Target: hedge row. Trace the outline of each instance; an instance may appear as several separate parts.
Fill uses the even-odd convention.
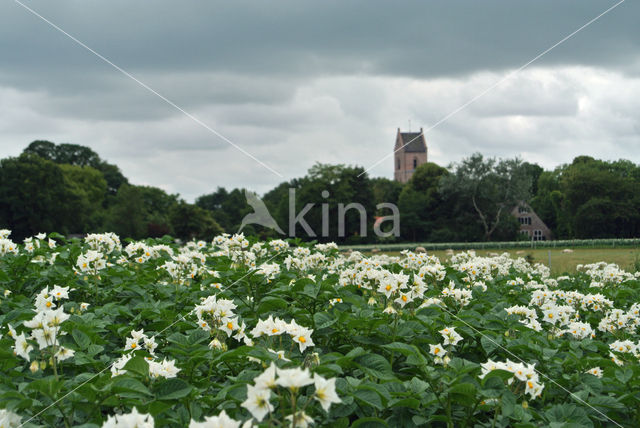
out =
[[[471,250],[500,249],[525,248],[569,248],[584,247],[588,248],[623,247],[636,246],[640,245],[640,238],[632,239],[598,239],[576,240],[529,241],[493,242],[468,242],[446,243],[405,243],[341,246],[340,249],[344,251],[353,250],[368,252],[375,249],[386,252],[390,251],[413,250],[418,247],[422,247],[428,250]]]

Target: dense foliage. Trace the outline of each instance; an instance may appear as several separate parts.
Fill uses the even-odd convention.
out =
[[[123,246],[116,235],[105,234],[67,241],[60,235],[34,236],[17,246],[7,231],[0,231],[0,287],[5,290],[0,301],[0,424],[32,426],[225,426],[354,426],[639,426],[640,416],[639,276],[605,263],[584,266],[578,275],[550,279],[547,268],[507,256],[478,258],[472,253],[455,253],[446,263],[426,254],[403,253],[400,257],[376,256],[368,258],[356,252],[341,256],[334,244],[299,245],[282,241],[250,242],[242,236],[219,236],[210,242],[192,242],[180,248],[168,239],[131,242]]]
[[[122,236],[138,239],[145,237],[160,237],[170,234],[184,240],[200,237],[210,238],[223,231],[209,212],[180,200],[178,195],[170,195],[156,187],[131,185],[117,167],[104,161],[90,148],[73,144],[56,144],[46,141],[33,141],[18,158],[0,159],[0,227],[7,227],[11,229],[15,238],[19,240],[42,231],[57,231],[66,234],[83,234],[111,229]]]
[[[597,160],[587,156],[579,156],[571,164],[561,166],[552,171],[543,171],[538,181],[538,187],[531,204],[536,211],[554,232],[558,238],[631,238],[640,236],[640,167],[629,161],[623,160],[611,162]]]
[[[477,153],[447,168],[431,163],[420,165],[406,184],[383,178],[370,178],[361,166],[314,164],[304,176],[284,182],[262,196],[265,205],[284,235],[309,240],[355,244],[402,242],[453,242],[514,241],[525,238],[518,233],[520,225],[510,212],[521,199],[528,202],[551,230],[554,239],[627,238],[640,237],[640,167],[629,161],[606,162],[583,156],[552,171],[544,171],[540,166],[515,159],[486,158]],[[33,141],[18,158],[0,159],[0,227],[11,228],[14,238],[21,239],[43,231],[79,235],[110,230],[122,236],[136,239],[172,235],[184,241],[195,238],[209,240],[219,232],[238,233],[246,215],[255,211],[247,202],[246,189],[227,189],[219,187],[211,193],[199,196],[193,205],[158,188],[130,184],[118,167],[103,160],[90,148],[73,144],[56,144],[46,141]],[[377,207],[384,203],[396,204],[400,214],[400,237],[379,237],[374,232],[376,217],[391,215],[390,210]],[[278,231],[248,223],[242,230],[245,235],[263,239],[284,237]],[[356,205],[361,206],[367,215],[363,222],[356,210],[346,210],[343,233],[339,230],[340,207]],[[307,206],[312,206],[303,216],[307,230],[298,222],[292,228],[290,221]]]

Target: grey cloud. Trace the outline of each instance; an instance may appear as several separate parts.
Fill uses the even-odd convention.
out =
[[[29,1],[32,7],[290,179],[304,174],[315,161],[369,166],[391,152],[396,127],[428,127],[502,77],[589,20],[615,2],[499,1],[468,2],[454,1],[392,3],[380,1],[329,2],[296,1],[172,2],[135,3],[120,1],[93,3]],[[0,7],[0,157],[18,154],[33,138],[89,145],[105,159],[118,164],[133,183],[156,185],[190,200],[221,185],[266,191],[283,181],[12,2],[1,2]],[[640,15],[640,3],[629,1],[548,54],[533,65],[427,134],[431,160],[444,165],[478,151],[503,158],[519,154],[550,168],[581,153],[607,158],[626,157],[638,162],[638,77],[640,73],[640,37],[634,18]],[[392,159],[388,159],[369,174],[391,177]]]
[[[36,83],[30,87],[30,78],[17,73],[13,74],[0,73],[0,88],[3,82],[13,82],[16,88],[24,88],[46,96],[36,107],[44,114],[54,117],[70,117],[87,119],[124,121],[153,120],[170,117],[176,114],[177,110],[155,94],[134,81],[114,70],[87,75],[75,80],[69,78],[68,73],[51,73],[47,75],[48,81],[53,83],[50,87]],[[268,105],[284,102],[294,94],[296,81],[292,79],[284,81],[266,77],[246,75],[216,74],[199,71],[179,73],[140,73],[137,78],[156,92],[188,111],[197,109],[210,104],[229,105],[248,103],[259,105]]]
[[[32,7],[116,63],[134,70],[157,69],[180,71],[203,67],[210,70],[258,74],[301,75],[311,76],[329,73],[358,72],[423,77],[470,73],[478,70],[517,67],[599,14],[615,2],[585,1],[577,3],[546,0],[534,2],[488,0],[481,2],[444,1],[430,2],[413,1],[400,5],[382,1],[360,1],[348,2],[331,1],[319,2],[282,1],[268,4],[258,1],[180,3],[156,1],[151,9],[147,4],[118,1],[95,4],[27,2]],[[36,72],[48,68],[68,70],[90,67],[94,71],[103,67],[91,55],[13,3],[5,2],[0,7],[5,21],[0,31],[2,52],[9,67]],[[635,17],[640,16],[640,4],[628,1],[540,60],[542,64],[581,64],[625,67],[632,52],[637,57],[640,46]]]

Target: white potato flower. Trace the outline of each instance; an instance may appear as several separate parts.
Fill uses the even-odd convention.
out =
[[[308,369],[293,368],[291,369],[277,369],[278,378],[276,382],[277,385],[287,388],[293,391],[296,391],[300,388],[313,383],[313,380],[310,375]]]
[[[286,425],[292,424],[294,428],[306,428],[315,421],[303,411],[299,411],[294,414],[288,415],[285,419],[291,422]]]
[[[267,389],[261,388],[251,385],[247,385],[247,399],[240,405],[248,410],[257,421],[262,421],[267,414],[273,411],[273,405],[269,402],[271,391]]]
[[[140,414],[134,406],[132,412],[127,414],[113,415],[109,416],[102,426],[102,428],[114,428],[118,427],[125,428],[154,428],[154,418],[149,414]]]
[[[315,388],[314,399],[320,402],[323,409],[328,412],[330,407],[332,403],[341,403],[341,400],[337,394],[335,390],[335,378],[328,379],[328,380],[315,373],[313,379]]]
[[[217,416],[213,416],[205,417],[204,422],[197,422],[192,419],[189,425],[189,428],[238,428],[241,426],[241,422],[235,420],[230,417],[226,414],[225,410],[221,410],[223,411]]]
[[[590,369],[589,369],[584,373],[586,373],[590,374],[599,378],[601,378],[603,375],[602,369],[599,367],[594,367]]]
[[[7,428],[17,428],[22,426],[21,421],[21,417],[14,413],[5,409],[0,409],[0,427]]]

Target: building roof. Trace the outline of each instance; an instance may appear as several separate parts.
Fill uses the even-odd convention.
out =
[[[406,152],[426,152],[426,142],[424,136],[421,132],[400,132],[401,142],[403,143],[400,145],[404,146],[403,150]]]

